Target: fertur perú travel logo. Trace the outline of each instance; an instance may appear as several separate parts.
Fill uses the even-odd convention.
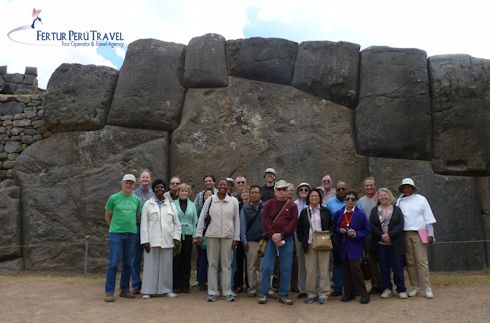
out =
[[[121,32],[101,32],[95,29],[83,31],[72,30],[58,31],[42,31],[39,27],[44,24],[40,16],[41,10],[34,8],[32,12],[32,23],[12,29],[7,34],[9,39],[17,43],[28,45],[51,46],[76,47],[100,47],[107,46],[112,48],[124,46],[124,38]]]

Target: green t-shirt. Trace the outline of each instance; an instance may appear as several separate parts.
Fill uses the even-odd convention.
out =
[[[137,233],[136,219],[136,215],[140,212],[140,199],[136,196],[132,194],[128,196],[122,193],[123,192],[119,192],[110,196],[106,204],[105,209],[112,211],[112,216],[109,228],[109,232],[118,233]]]

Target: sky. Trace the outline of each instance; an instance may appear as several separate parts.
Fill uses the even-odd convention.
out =
[[[490,24],[487,11],[490,5],[482,0],[453,1],[423,0],[363,0],[280,0],[143,0],[126,2],[109,0],[105,1],[0,0],[0,66],[8,65],[8,73],[23,73],[27,65],[37,67],[39,87],[46,88],[51,75],[61,63],[73,63],[103,65],[119,69],[123,62],[127,45],[136,39],[153,38],[165,41],[187,44],[191,38],[208,33],[218,33],[228,39],[256,37],[274,37],[288,39],[298,42],[316,40],[345,41],[361,45],[361,50],[371,46],[385,46],[401,48],[418,48],[426,51],[429,56],[444,54],[467,54],[480,58],[490,59],[490,43],[487,36]],[[90,46],[86,47],[62,46],[61,41],[37,40],[38,33],[88,32],[95,30],[101,34],[119,32],[124,41],[117,41],[123,46]],[[20,26],[31,25],[33,8],[42,9],[38,16],[42,22],[36,21],[34,29],[28,28],[10,33],[11,39],[6,34]],[[18,41],[34,45],[22,44]]]

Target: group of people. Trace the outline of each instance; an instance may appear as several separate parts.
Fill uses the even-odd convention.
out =
[[[364,196],[360,197],[341,180],[334,185],[330,174],[323,177],[321,186],[315,188],[304,182],[296,186],[283,180],[276,181],[276,170],[268,167],[264,173],[265,185],[247,185],[246,177],[216,179],[210,175],[203,176],[204,188],[191,201],[192,189],[175,176],[170,179],[170,187],[161,179],[151,180],[150,172],[146,170],[139,175],[139,187],[135,190],[136,178],[131,174],[123,175],[121,191],[109,197],[105,209],[105,216],[109,229],[109,263],[106,278],[105,301],[113,302],[117,267],[122,255],[122,269],[119,296],[132,298],[141,293],[144,299],[159,295],[175,297],[178,292],[188,293],[190,289],[192,245],[197,246],[197,284],[200,290],[207,290],[209,303],[218,300],[220,293],[225,301],[232,302],[245,288],[249,297],[258,296],[258,304],[266,304],[269,298],[278,298],[279,302],[289,305],[293,304],[288,291],[296,292],[307,303],[327,304],[329,297],[341,296],[341,302],[353,301],[358,295],[362,304],[369,304],[371,294],[381,294],[381,298],[389,298],[395,294],[402,299],[415,296],[423,290],[427,298],[433,298],[430,280],[426,246],[434,241],[434,216],[426,198],[417,193],[417,188],[411,178],[404,178],[399,186],[400,196],[397,200],[388,188],[378,188],[374,177],[364,179]],[[371,279],[371,291],[367,291],[362,265],[368,263]],[[407,270],[411,288],[407,293],[404,275],[404,266]],[[143,280],[139,279],[143,257]]]

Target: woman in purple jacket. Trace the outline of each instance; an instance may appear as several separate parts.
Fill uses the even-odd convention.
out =
[[[345,207],[338,211],[335,216],[335,230],[338,237],[338,249],[339,257],[343,265],[343,276],[344,294],[341,299],[342,302],[347,302],[355,299],[355,295],[356,291],[360,293],[361,297],[360,302],[365,305],[371,301],[365,285],[362,270],[361,272],[360,264],[363,254],[364,249],[363,244],[363,239],[370,233],[370,226],[366,215],[361,208],[356,208],[355,206],[358,196],[354,190],[347,191],[344,199]]]

